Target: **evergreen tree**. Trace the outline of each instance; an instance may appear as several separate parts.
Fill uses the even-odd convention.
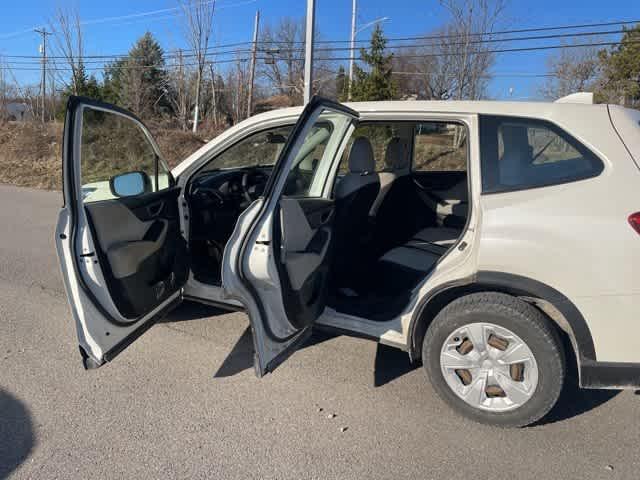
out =
[[[617,103],[636,108],[640,108],[640,23],[634,27],[625,31],[621,43],[611,51],[602,51],[599,56],[602,63],[603,75],[601,87],[596,93],[599,101]]]
[[[346,75],[344,67],[340,66],[336,75],[335,83],[336,95],[338,101],[346,101],[348,96],[348,79]]]
[[[356,65],[354,71],[354,81],[352,87],[352,99],[355,101],[370,101],[389,100],[397,97],[397,87],[395,82],[392,77],[392,62],[393,54],[386,54],[385,51],[387,41],[380,26],[376,25],[371,38],[369,49],[361,49],[361,59],[368,67],[363,69]]]
[[[168,107],[169,100],[165,96],[167,80],[163,50],[150,32],[146,32],[134,45],[125,58],[118,60],[107,67],[104,82],[105,96],[111,101],[131,110],[139,116],[144,117],[158,113],[164,108]]]

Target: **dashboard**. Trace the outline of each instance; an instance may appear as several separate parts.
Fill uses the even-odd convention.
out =
[[[242,211],[254,200],[262,194],[271,173],[272,167],[250,167],[238,169],[209,171],[199,174],[190,186],[189,193],[192,202],[196,208],[203,207],[224,207],[230,209]]]

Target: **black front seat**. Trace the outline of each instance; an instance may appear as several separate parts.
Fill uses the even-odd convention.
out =
[[[348,162],[349,172],[340,179],[336,186],[335,194],[336,204],[336,216],[334,226],[334,260],[333,277],[337,283],[336,287],[351,286],[351,280],[360,273],[370,257],[367,253],[371,235],[371,226],[369,220],[369,212],[380,190],[380,183],[379,178],[375,171],[375,163],[372,146],[366,137],[359,137],[354,140],[349,153]]]

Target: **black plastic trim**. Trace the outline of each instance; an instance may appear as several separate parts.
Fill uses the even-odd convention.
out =
[[[631,389],[640,388],[640,363],[604,362],[596,362],[587,360],[581,364],[580,373],[580,386],[583,388],[600,388],[623,389]]]
[[[470,291],[495,290],[518,296],[524,296],[537,297],[550,303],[563,315],[570,327],[575,341],[580,365],[590,361],[595,363],[596,357],[594,343],[586,321],[575,305],[563,294],[551,287],[541,282],[523,276],[501,272],[485,271],[479,271],[474,275],[441,285],[422,298],[411,321],[409,329],[409,336],[411,343],[412,358],[418,358],[420,350],[416,336],[418,331],[417,327],[426,308],[439,295],[449,290],[461,287],[470,289]]]

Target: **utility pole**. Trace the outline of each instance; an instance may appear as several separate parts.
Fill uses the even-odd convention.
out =
[[[357,5],[357,0],[352,0],[352,18],[351,27],[350,50],[349,72],[348,91],[348,100],[351,101],[352,97],[352,87],[354,70],[355,56],[355,49],[356,27]]]
[[[34,29],[34,31],[42,36],[41,52],[42,58],[42,67],[41,90],[41,119],[44,124],[46,117],[46,71],[47,59],[46,44],[47,36],[52,34],[52,32],[47,32],[45,28],[40,29]]]
[[[209,63],[212,85],[212,105],[213,111],[214,127],[217,128],[218,126],[217,99],[216,84],[215,72],[214,69],[213,62]]]
[[[252,109],[254,86],[255,71],[256,65],[257,46],[259,26],[259,22],[260,14],[259,10],[256,11],[254,27],[252,54],[250,69],[249,86],[249,90],[247,104],[247,117],[250,117],[252,113]]]
[[[306,30],[305,49],[304,87],[304,104],[306,105],[310,101],[312,94],[313,68],[314,38],[315,16],[315,0],[307,0]]]

